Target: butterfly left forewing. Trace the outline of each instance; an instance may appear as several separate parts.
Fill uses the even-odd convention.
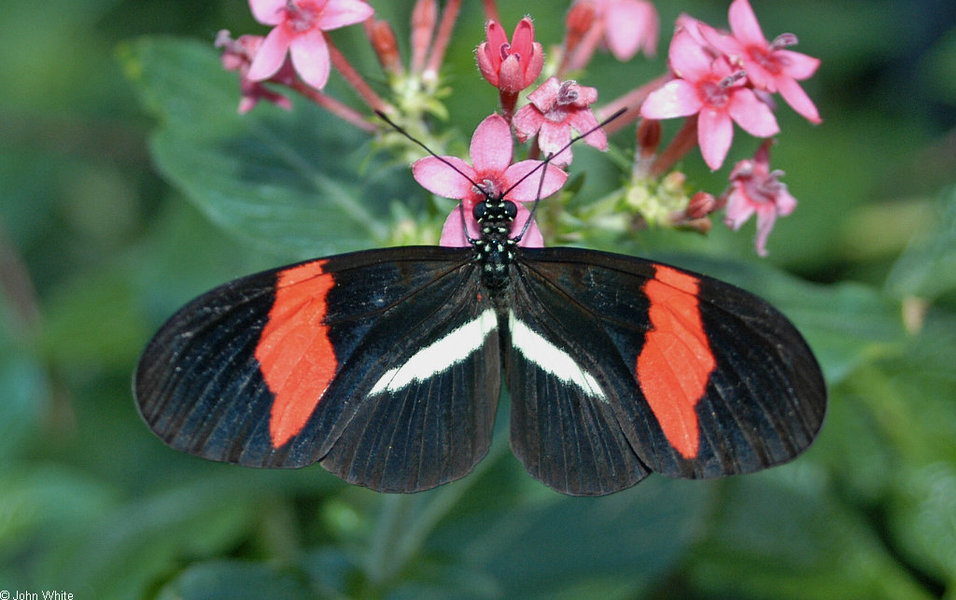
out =
[[[330,470],[349,481],[387,491],[416,491],[463,476],[487,452],[498,389],[498,353],[494,314],[476,302],[478,283],[468,249],[414,247],[359,252],[284,267],[240,279],[204,294],[177,312],[159,331],[141,356],[133,386],[141,414],[156,434],[173,447],[210,459],[267,467],[303,466],[320,460]],[[420,376],[402,385],[387,385],[392,371]],[[464,324],[467,329],[441,346],[440,342]],[[422,344],[438,348],[421,359]],[[458,354],[442,352],[453,345]]]

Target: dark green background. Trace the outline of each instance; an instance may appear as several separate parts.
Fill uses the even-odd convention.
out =
[[[765,261],[753,256],[752,223],[734,235],[718,222],[709,237],[660,230],[611,239],[586,231],[593,245],[668,259],[738,283],[769,298],[796,322],[818,354],[830,384],[831,408],[819,441],[795,463],[757,475],[710,482],[674,481],[655,476],[631,490],[602,499],[565,499],[528,478],[507,449],[506,431],[500,431],[491,455],[472,476],[429,493],[387,497],[345,485],[319,468],[271,473],[207,462],[166,449],[141,423],[131,398],[130,378],[138,353],[160,322],[190,297],[234,276],[301,258],[392,243],[397,219],[430,232],[442,214],[387,152],[374,153],[367,139],[301,101],[290,114],[265,106],[240,119],[235,77],[220,71],[210,45],[218,29],[262,33],[243,1],[6,0],[0,19],[0,565],[0,591],[66,590],[79,598],[260,598],[264,597],[513,598],[956,598],[956,191],[956,10],[950,1],[753,2],[767,36],[793,31],[803,51],[824,61],[819,73],[806,85],[825,123],[811,127],[782,103],[777,113],[783,132],[772,159],[800,204],[795,214],[778,222]],[[477,123],[495,108],[494,91],[478,77],[471,52],[482,37],[480,2],[467,0],[445,65],[452,150],[463,146]],[[602,54],[580,78],[608,100],[662,72],[673,19],[681,9],[716,26],[726,26],[726,2],[659,2],[664,26],[658,59],[621,65]],[[546,46],[560,40],[565,2],[501,3],[506,28],[529,12]],[[692,184],[716,193],[724,188],[731,161],[750,155],[758,144],[738,129],[730,160],[712,175],[694,151],[683,164]],[[588,171],[576,203],[599,196],[621,182],[608,160],[581,146],[573,173]],[[358,30],[334,35],[378,90],[384,81]],[[394,24],[407,57],[407,3],[373,2]],[[926,308],[921,327],[904,327],[903,309]],[[330,92],[354,102],[334,72]],[[631,132],[612,141],[629,152]]]

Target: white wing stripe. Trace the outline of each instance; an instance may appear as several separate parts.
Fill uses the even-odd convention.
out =
[[[531,329],[510,311],[509,316],[509,327],[511,335],[511,344],[517,349],[532,363],[566,383],[575,385],[588,395],[601,400],[607,399],[600,385],[590,374],[583,370],[571,356]]]
[[[393,392],[403,388],[415,381],[423,381],[440,373],[463,361],[474,352],[482,348],[488,335],[497,329],[497,317],[494,309],[488,308],[473,320],[455,329],[425,348],[419,350],[400,366],[386,371],[370,391],[370,396],[386,391]]]

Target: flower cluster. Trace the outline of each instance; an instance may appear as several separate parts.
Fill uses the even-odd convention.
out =
[[[756,214],[758,254],[765,255],[767,238],[777,216],[792,213],[796,202],[769,166],[769,138],[751,158],[740,162],[730,172],[730,187],[720,194],[688,190],[687,180],[675,166],[696,145],[710,169],[721,169],[733,141],[734,123],[758,139],[779,135],[772,94],[778,94],[797,112],[813,123],[821,122],[816,107],[798,83],[814,74],[820,61],[788,49],[797,42],[794,34],[783,34],[768,43],[747,0],[733,0],[729,10],[730,31],[720,30],[686,15],[679,17],[668,51],[669,71],[598,107],[598,91],[567,76],[583,77],[597,51],[607,49],[617,60],[630,61],[639,51],[654,56],[661,25],[654,5],[646,0],[575,0],[567,11],[564,39],[547,58],[529,16],[519,20],[509,37],[493,0],[484,0],[486,15],[485,38],[474,51],[479,74],[497,91],[500,111],[483,119],[471,138],[470,162],[451,156],[429,156],[414,162],[413,175],[427,190],[460,203],[446,218],[440,243],[462,247],[478,235],[471,208],[483,198],[504,196],[520,204],[515,226],[525,231],[521,245],[542,246],[544,237],[524,205],[556,194],[564,185],[573,156],[570,142],[576,134],[593,147],[605,151],[611,134],[638,120],[634,164],[626,184],[569,221],[587,225],[589,213],[606,228],[619,222],[622,234],[638,224],[708,231],[712,212],[725,209],[725,222],[735,230]],[[459,13],[460,0],[448,0],[440,11],[437,0],[418,0],[411,16],[410,61],[404,65],[391,24],[378,18],[366,0],[249,0],[254,17],[272,29],[264,36],[243,35],[234,40],[226,31],[217,37],[224,68],[239,72],[242,113],[251,110],[261,99],[289,110],[293,104],[281,90],[295,91],[348,122],[376,136],[380,147],[410,153],[419,151],[372,113],[389,115],[408,134],[438,151],[449,136],[432,132],[434,117],[448,117],[441,99],[450,92],[442,83],[442,62]],[[388,81],[389,95],[380,97],[334,45],[328,31],[361,23]],[[356,109],[322,91],[333,69],[355,90],[369,110]],[[686,119],[669,143],[662,146],[662,119]],[[515,161],[515,142],[526,145],[526,159]],[[616,221],[607,218],[608,211],[628,216]],[[600,119],[618,115],[601,129]]]

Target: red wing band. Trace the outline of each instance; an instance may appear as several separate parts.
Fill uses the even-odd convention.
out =
[[[263,377],[274,397],[270,418],[269,429],[273,447],[279,448],[300,431],[308,421],[336,373],[337,360],[323,320],[327,312],[327,295],[335,284],[333,274],[322,271],[326,261],[321,260],[307,263],[281,271],[276,284],[275,300],[255,351]]]
[[[711,372],[716,368],[716,362],[701,319],[699,300],[699,280],[693,276],[662,265],[657,265],[655,278],[647,281],[643,290],[650,301],[649,316],[652,325],[636,364],[636,377],[647,400],[668,441],[684,458],[693,459],[699,454],[700,430],[695,407],[705,394]]]

